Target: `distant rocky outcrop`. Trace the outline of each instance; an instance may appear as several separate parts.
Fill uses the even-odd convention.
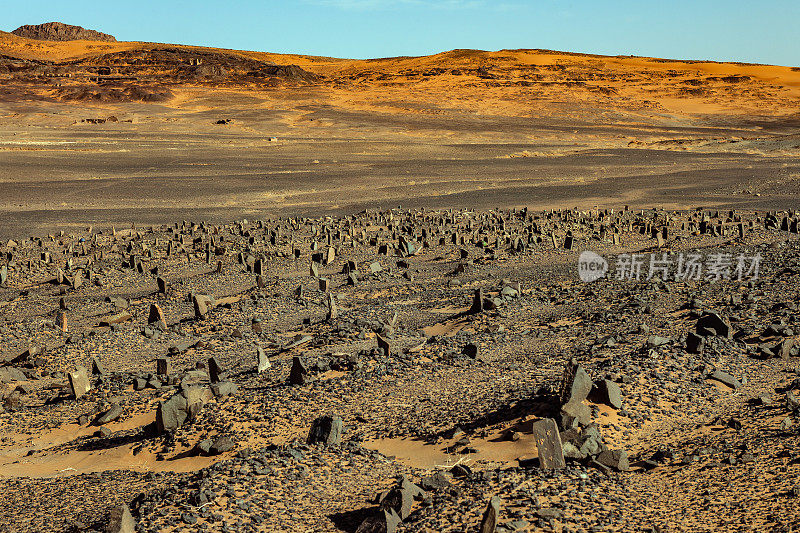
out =
[[[56,41],[89,40],[94,41],[116,42],[115,37],[104,33],[58,22],[50,22],[36,25],[23,25],[10,33],[22,37],[39,40]]]

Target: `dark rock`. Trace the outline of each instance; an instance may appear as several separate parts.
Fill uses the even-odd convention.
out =
[[[697,335],[706,336],[710,332],[717,335],[728,338],[731,338],[731,330],[729,322],[717,313],[713,312],[707,312],[698,319],[696,327]]]
[[[697,354],[702,353],[704,346],[704,338],[701,336],[693,332],[689,332],[687,335],[686,344],[686,348],[687,352]]]
[[[211,383],[218,383],[221,379],[221,370],[219,365],[214,357],[208,358],[208,364],[207,366],[209,377]]]
[[[376,514],[365,519],[358,528],[355,533],[395,533],[401,521],[401,519],[393,509],[381,509]]]
[[[474,314],[478,313],[484,310],[484,300],[483,289],[475,289],[472,305],[468,313]]]
[[[606,379],[595,382],[595,383],[589,397],[592,402],[605,404],[619,410],[622,406],[621,390],[618,384]]]
[[[625,471],[629,470],[629,464],[627,452],[623,450],[607,450],[600,453],[596,458],[597,462],[605,466],[621,471]]]
[[[101,363],[97,357],[92,357],[92,375],[98,375],[103,376],[105,375],[105,371]]]
[[[414,501],[422,498],[426,495],[423,490],[404,476],[398,485],[394,487],[385,494],[379,501],[381,508],[386,509],[391,508],[397,513],[401,520],[405,520],[410,516]]]
[[[718,381],[734,389],[739,389],[742,385],[740,381],[729,374],[718,370],[717,370],[709,374],[708,378],[714,380]]]
[[[15,35],[30,39],[49,41],[68,41],[79,40],[112,42],[116,42],[116,39],[111,35],[73,25],[66,24],[59,22],[49,22],[36,25],[24,25],[10,32]]]
[[[171,372],[171,359],[166,357],[160,357],[156,359],[156,366],[157,374],[163,376],[168,376]]]
[[[376,333],[376,338],[378,347],[382,350],[384,357],[389,357],[391,353],[391,349],[390,344],[387,339]]]
[[[343,423],[341,417],[334,415],[327,415],[316,418],[312,423],[307,440],[307,444],[313,444],[320,443],[327,446],[340,444],[343,428]]]
[[[122,407],[115,403],[113,406],[100,417],[96,421],[96,425],[103,425],[109,423],[118,419],[122,415],[124,411]]]
[[[294,356],[292,366],[290,371],[289,380],[290,385],[304,385],[308,377],[308,372],[304,365],[302,360],[300,356]]]
[[[433,474],[422,478],[420,482],[421,488],[428,491],[437,491],[445,489],[452,485],[448,475],[442,471],[438,471]]]
[[[462,352],[464,355],[473,359],[477,359],[479,354],[478,346],[473,343],[469,343],[464,346]]]
[[[132,516],[129,508],[126,504],[122,504],[115,507],[110,511],[108,521],[105,530],[106,533],[134,533],[136,528],[136,522]]]
[[[479,533],[495,533],[500,512],[501,499],[497,496],[492,496],[482,517],[479,529]]]
[[[166,320],[163,312],[161,308],[158,304],[153,303],[150,307],[148,318],[148,324],[153,325],[159,326],[164,329],[167,327]]]
[[[231,438],[227,436],[219,436],[214,442],[211,447],[209,451],[210,455],[217,455],[225,452],[230,451],[235,447],[235,445]]]

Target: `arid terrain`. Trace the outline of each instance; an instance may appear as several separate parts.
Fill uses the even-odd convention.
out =
[[[800,529],[800,323],[797,316],[800,293],[800,68],[576,54],[540,50],[452,51],[432,56],[352,60],[133,42],[68,40],[86,30],[61,25],[26,28],[22,33],[55,41],[0,34],[0,532],[296,531],[349,533],[722,531],[789,532]]]
[[[0,32],[0,177],[4,192],[0,201],[3,236],[87,225],[163,222],[165,218],[223,221],[242,216],[347,214],[369,207],[531,207],[536,209],[591,206],[793,208],[798,182],[800,69],[787,67],[593,56],[531,50],[488,52],[461,50],[420,58],[405,57],[359,61],[129,42],[35,41]]]

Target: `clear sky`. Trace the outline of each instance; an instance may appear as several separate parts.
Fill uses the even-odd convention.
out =
[[[128,0],[124,1],[48,0],[0,0],[3,28],[9,32],[20,25],[59,21],[111,33],[120,40],[153,41],[252,50],[358,58],[429,54],[459,48],[494,50],[506,48],[537,48],[616,55],[636,55],[672,58],[752,62],[800,66],[800,0],[524,0],[241,0],[213,1]],[[13,1],[13,9],[2,6]]]

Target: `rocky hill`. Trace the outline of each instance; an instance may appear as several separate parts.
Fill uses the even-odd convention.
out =
[[[50,41],[66,41],[83,40],[113,42],[117,42],[113,36],[93,30],[86,29],[79,26],[65,24],[58,22],[49,22],[36,25],[24,25],[11,32],[18,36],[32,39]]]

